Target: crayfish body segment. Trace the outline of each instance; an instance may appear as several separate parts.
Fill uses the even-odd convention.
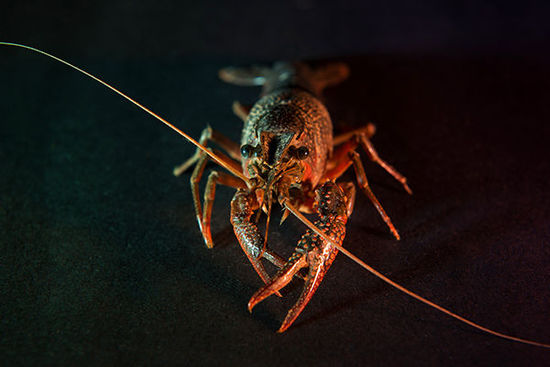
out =
[[[294,322],[311,298],[331,265],[338,251],[334,246],[309,229],[302,237],[292,256],[286,261],[267,247],[267,237],[272,206],[275,201],[282,205],[289,203],[307,213],[317,212],[319,216],[316,226],[340,246],[345,238],[345,224],[352,211],[355,197],[355,185],[350,182],[335,183],[352,164],[357,174],[357,185],[369,198],[395,237],[399,240],[399,234],[370,188],[363,166],[356,150],[361,146],[368,156],[398,180],[410,194],[405,178],[379,157],[370,141],[375,129],[372,124],[338,137],[333,137],[330,115],[321,101],[321,93],[324,88],[341,82],[349,76],[346,64],[337,63],[314,69],[300,63],[295,64],[279,63],[272,68],[228,68],[220,71],[220,76],[224,81],[239,85],[263,85],[262,96],[254,106],[248,108],[235,101],[233,111],[244,121],[240,146],[209,127],[204,130],[199,143],[204,146],[213,141],[226,152],[215,152],[229,167],[241,169],[246,181],[223,172],[211,172],[207,182],[202,206],[200,201],[198,186],[204,172],[208,156],[201,149],[174,171],[177,175],[194,165],[191,184],[197,220],[205,242],[209,248],[213,247],[210,224],[216,185],[223,184],[237,189],[231,204],[231,222],[236,236],[244,252],[264,284],[250,299],[249,310],[265,298],[279,291],[295,277],[303,277],[305,282],[302,294],[285,319],[278,332],[283,332]],[[262,235],[256,223],[261,212],[267,213],[266,233]],[[261,260],[271,261],[279,270],[273,277],[269,275]],[[305,267],[309,269],[304,278],[298,271]],[[286,208],[282,220],[289,214]]]

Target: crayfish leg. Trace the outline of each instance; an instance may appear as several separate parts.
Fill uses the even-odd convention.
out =
[[[233,141],[209,126],[206,126],[201,133],[199,143],[204,146],[208,146],[208,142],[213,142],[220,146],[233,160],[240,162],[241,158],[240,153],[240,148],[239,144]],[[178,176],[200,161],[201,157],[205,155],[201,150],[197,148],[196,152],[184,162],[173,169],[173,175]],[[225,163],[230,165],[235,166],[235,162],[227,157],[223,153],[217,152],[218,155],[224,155],[223,159]],[[241,167],[238,163],[235,167]]]
[[[374,194],[371,189],[363,166],[358,153],[352,150],[349,154],[353,164],[356,174],[357,181],[360,188],[365,194],[369,199],[376,209],[390,230],[390,231],[397,240],[400,240],[400,235],[382,206],[379,201]]]
[[[232,110],[234,114],[238,117],[245,123],[247,119],[250,111],[252,107],[243,105],[239,102],[238,101],[234,101],[232,105]]]
[[[361,145],[371,160],[380,166],[396,179],[399,183],[400,182],[404,189],[408,194],[412,195],[412,191],[407,183],[407,178],[400,173],[395,168],[379,157],[379,156],[368,136],[364,134],[360,134],[359,137]]]
[[[325,179],[333,180],[337,179],[346,172],[349,167],[353,165],[359,187],[368,198],[374,206],[394,237],[399,240],[400,236],[392,221],[371,189],[366,174],[365,169],[356,150],[359,145],[365,150],[370,159],[379,165],[383,168],[402,184],[403,187],[410,195],[412,192],[407,184],[407,179],[392,167],[380,158],[369,139],[369,135],[374,134],[375,129],[373,124],[368,124],[365,128],[359,129],[347,134],[342,135],[338,143],[338,147],[334,152],[333,156],[327,165],[328,169],[325,175]]]

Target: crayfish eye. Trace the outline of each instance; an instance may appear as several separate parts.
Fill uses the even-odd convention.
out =
[[[254,150],[254,149],[251,145],[247,144],[244,144],[240,149],[241,156],[244,158],[249,158],[249,157]]]
[[[304,146],[299,148],[296,151],[296,156],[299,160],[303,160],[307,158],[309,155],[309,151],[307,147]]]

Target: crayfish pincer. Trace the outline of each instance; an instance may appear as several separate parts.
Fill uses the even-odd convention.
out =
[[[333,245],[325,241],[317,234],[309,229],[300,239],[292,255],[275,276],[254,294],[248,304],[249,312],[258,303],[287,285],[297,272],[304,267],[308,267],[308,271],[305,277],[305,283],[302,293],[294,306],[289,311],[278,332],[283,332],[294,322],[311,298],[337,255],[338,249]],[[319,228],[337,244],[341,245],[345,236],[345,227],[348,217],[349,204],[352,199],[353,192],[349,192],[347,197],[338,185],[331,181],[327,181],[316,190],[317,209],[320,219],[314,223]]]

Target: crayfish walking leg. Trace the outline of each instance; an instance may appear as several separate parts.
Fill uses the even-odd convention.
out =
[[[294,276],[301,268],[308,267],[308,272],[306,276],[303,290],[297,302],[289,311],[278,332],[284,332],[296,319],[312,297],[339,251],[336,248],[325,241],[318,235],[309,230],[300,239],[293,254],[272,280],[259,289],[251,298],[248,304],[249,312],[257,304],[269,296],[286,286]],[[316,190],[317,211],[320,218],[314,223],[338,244],[342,244],[345,236],[345,224],[353,207],[354,189],[352,185],[345,186],[346,194],[336,183],[328,181]]]
[[[400,239],[399,233],[370,187],[365,170],[359,155],[356,150],[359,145],[364,149],[370,159],[380,166],[395,178],[403,187],[407,193],[412,194],[412,192],[407,184],[407,179],[394,168],[379,157],[375,149],[370,140],[375,131],[375,126],[369,123],[364,127],[337,137],[334,139],[335,145],[339,145],[328,164],[328,169],[325,177],[330,180],[337,180],[352,164],[355,170],[358,185],[374,206],[396,239]]]

